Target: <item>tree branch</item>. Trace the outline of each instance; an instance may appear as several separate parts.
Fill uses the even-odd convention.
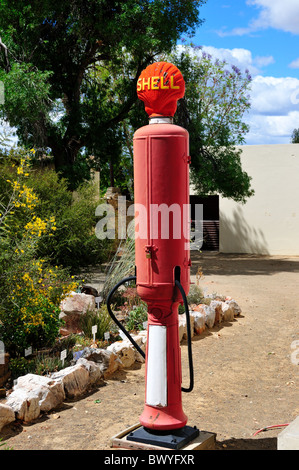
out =
[[[11,67],[8,56],[8,50],[7,46],[3,43],[1,37],[0,38],[0,47],[4,52],[5,64],[6,62],[5,71],[8,73],[11,69]]]

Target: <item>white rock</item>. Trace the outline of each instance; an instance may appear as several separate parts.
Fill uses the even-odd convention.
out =
[[[51,378],[43,376],[32,374],[28,374],[18,378],[13,390],[23,389],[29,393],[32,392],[38,396],[39,400],[40,411],[47,412],[61,404],[65,398],[64,389],[60,381],[56,381]]]
[[[102,373],[104,378],[105,378],[111,375],[120,368],[121,362],[118,358],[116,354],[109,350],[105,349],[97,348],[98,349],[92,348],[85,348],[82,357],[88,361],[95,362],[100,369],[101,373]]]
[[[212,300],[210,303],[209,307],[215,309],[215,323],[219,323],[221,322],[223,318],[223,314],[222,307],[223,302],[219,300]]]
[[[9,406],[6,404],[0,404],[0,431],[1,431],[3,427],[12,422],[15,421],[15,413],[13,409]]]
[[[229,322],[234,320],[234,311],[232,306],[227,301],[222,303],[222,307],[223,321],[227,321]]]
[[[237,302],[233,299],[229,299],[231,300],[226,300],[226,302],[225,303],[229,305],[232,309],[234,314],[234,316],[236,316],[240,315],[242,311],[240,307]]]
[[[186,339],[188,338],[187,325],[186,314],[184,313],[179,315],[179,333],[180,341],[182,338]],[[195,336],[194,335],[194,318],[190,313],[191,311],[189,312],[190,316],[190,323],[191,337]],[[183,334],[181,338],[181,336],[182,332]]]
[[[82,365],[85,367],[89,374],[89,385],[94,385],[98,383],[102,380],[104,375],[100,366],[100,365],[92,361],[88,361],[88,360],[84,358],[80,358],[77,362],[77,364]]]
[[[93,295],[82,293],[72,292],[64,298],[60,305],[60,308],[63,313],[67,315],[72,314],[83,314],[90,310],[95,310],[95,299]]]
[[[185,318],[181,318],[182,316],[180,313],[179,318],[179,341],[181,342],[187,330],[186,329],[186,323]]]
[[[204,306],[205,319],[205,323],[208,328],[213,328],[213,327],[215,323],[216,316],[216,312],[215,307],[207,305]]]
[[[135,351],[134,351],[132,343],[128,340],[123,340],[125,341],[118,341],[114,343],[107,347],[107,349],[117,355],[121,363],[121,367],[125,368],[129,368],[130,367],[134,364],[135,360]]]
[[[199,335],[200,334],[205,330],[205,314],[201,311],[191,311],[190,314],[193,318],[194,324],[194,329],[195,333]]]
[[[37,394],[33,391],[29,392],[24,389],[20,388],[13,391],[9,396],[7,400],[6,405],[12,408],[16,415],[16,418],[22,421],[26,422],[30,422],[38,418],[40,414],[39,398]]]
[[[87,391],[89,384],[89,373],[87,369],[81,364],[76,364],[76,365],[68,367],[51,375],[52,379],[56,380],[61,381],[64,388],[65,393],[68,398],[75,398],[81,395]]]
[[[136,335],[132,335],[132,337],[137,344],[144,353],[145,353],[146,349],[147,339],[147,331],[143,330]],[[134,348],[135,360],[137,362],[143,363],[145,360],[141,354]]]

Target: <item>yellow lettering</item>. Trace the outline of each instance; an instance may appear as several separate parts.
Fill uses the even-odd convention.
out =
[[[171,86],[170,84],[171,88],[172,89],[180,89],[180,86],[174,86],[174,76],[171,76]]]
[[[137,91],[141,91],[142,86],[141,83],[141,78],[139,78],[137,82]]]
[[[169,89],[169,86],[165,86],[164,83],[164,78],[165,77],[161,76],[161,89]]]
[[[142,90],[146,89],[145,88],[146,85],[150,91],[150,86],[151,78],[147,78],[149,79],[147,81],[144,77],[143,79]]]
[[[158,76],[154,76],[153,78],[152,76],[151,83],[151,88],[154,89],[159,89],[159,84],[158,86],[159,78]]]

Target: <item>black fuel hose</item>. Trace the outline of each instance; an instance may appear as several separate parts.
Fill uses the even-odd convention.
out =
[[[186,317],[187,334],[188,342],[188,351],[189,371],[190,379],[189,387],[187,388],[181,388],[182,391],[187,393],[192,391],[194,386],[194,375],[193,366],[192,351],[191,330],[191,326],[189,309],[186,295],[184,290],[181,284],[178,280],[175,280],[175,284],[179,289],[181,293],[183,299]]]
[[[194,382],[193,364],[192,355],[191,329],[189,309],[186,295],[184,290],[180,282],[177,280],[174,282],[179,289],[181,293],[183,299],[186,316],[187,333],[188,341],[188,357],[189,365],[190,383],[188,388],[181,387],[182,392],[190,392],[193,390]],[[132,276],[125,278],[119,282],[112,288],[107,297],[107,306],[108,312],[111,318],[130,341],[145,360],[145,353],[134,340],[132,337],[113,313],[111,307],[111,301],[112,297],[115,292],[119,287],[127,282],[136,281],[136,276]]]
[[[114,293],[119,287],[127,282],[132,281],[136,281],[136,276],[131,276],[124,279],[119,282],[113,287],[108,295],[107,300],[107,306],[108,312],[110,315],[112,319],[120,329],[127,337],[141,355],[144,359],[145,358],[145,354],[129,333],[124,327],[118,320],[113,313],[111,309],[111,299]]]

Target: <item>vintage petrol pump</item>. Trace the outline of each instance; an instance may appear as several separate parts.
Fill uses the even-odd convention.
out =
[[[190,265],[189,168],[189,135],[185,129],[173,124],[173,117],[177,108],[177,101],[184,96],[185,84],[182,74],[175,65],[165,62],[158,62],[149,66],[142,72],[137,84],[137,96],[145,103],[145,109],[149,116],[149,124],[137,130],[134,136],[134,193],[135,215],[135,258],[136,270],[135,275],[122,281],[110,293],[107,300],[108,310],[112,294],[123,282],[135,279],[138,294],[148,305],[147,347],[145,356],[146,362],[146,385],[144,410],[140,417],[141,427],[127,437],[128,440],[155,444],[170,448],[180,448],[199,434],[197,427],[187,426],[187,418],[182,407],[182,391],[189,392],[193,389],[193,373],[189,314],[186,296],[189,292],[190,280]],[[181,355],[179,336],[179,317],[178,308],[181,303],[185,306],[188,332],[188,351],[190,378],[189,388],[182,388]],[[133,340],[135,347],[142,353]]]

